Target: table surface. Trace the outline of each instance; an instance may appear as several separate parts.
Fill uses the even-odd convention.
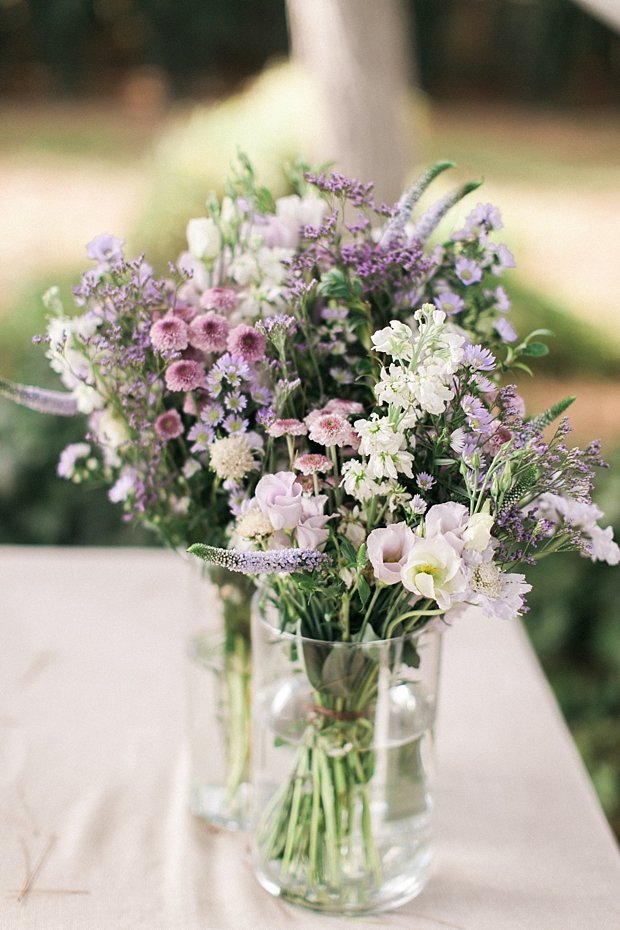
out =
[[[467,617],[445,635],[438,729],[439,766],[437,863],[434,876],[419,897],[395,911],[363,919],[332,918],[291,907],[263,892],[251,874],[248,834],[212,830],[192,817],[186,806],[187,755],[184,744],[183,642],[209,605],[195,571],[174,554],[156,550],[3,548],[0,558],[0,927],[18,930],[313,930],[375,926],[427,930],[614,930],[620,926],[620,855],[586,774],[520,625]]]

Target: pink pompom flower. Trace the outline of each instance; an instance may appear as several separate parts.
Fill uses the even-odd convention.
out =
[[[225,350],[229,333],[229,325],[226,319],[212,310],[204,314],[198,315],[191,322],[189,328],[189,342],[192,347],[207,352],[221,352]]]
[[[167,369],[165,373],[165,379],[168,390],[188,392],[194,390],[202,385],[204,381],[204,370],[200,364],[196,361],[183,359],[172,363]]]
[[[241,356],[246,362],[251,364],[260,360],[264,356],[266,345],[266,340],[264,336],[251,326],[245,324],[241,324],[229,332],[227,347],[229,351],[234,355]]]
[[[308,429],[306,424],[294,418],[277,419],[268,428],[267,432],[274,438],[278,438],[284,435],[294,436],[307,435]]]
[[[315,453],[311,453],[300,456],[295,462],[294,466],[296,470],[300,471],[303,476],[310,476],[319,473],[325,473],[333,469],[333,462],[327,457],[323,455]]]
[[[239,299],[235,291],[229,288],[221,287],[213,287],[205,290],[202,294],[200,300],[200,304],[203,309],[221,311],[225,312],[236,308],[239,302]]]
[[[156,419],[154,425],[155,431],[160,439],[167,441],[179,437],[184,431],[182,420],[177,410],[171,409],[159,415]]]
[[[359,447],[360,438],[348,421],[338,413],[322,413],[317,417],[313,417],[311,423],[307,417],[306,421],[310,425],[309,434],[310,440],[326,447],[335,446],[351,446],[355,448]]]
[[[164,352],[172,350],[182,350],[186,349],[189,343],[188,332],[188,326],[182,319],[173,315],[169,314],[158,320],[153,324],[150,330],[149,335],[152,345],[156,350]]]

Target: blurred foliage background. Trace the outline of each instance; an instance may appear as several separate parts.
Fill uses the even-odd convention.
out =
[[[159,266],[182,247],[186,218],[202,211],[207,190],[218,187],[238,143],[250,152],[265,183],[285,194],[284,162],[298,154],[305,89],[292,69],[277,63],[288,51],[284,0],[0,0],[0,376],[57,388],[41,349],[29,340],[46,326],[39,295],[52,283],[59,284],[67,304],[84,262],[83,244],[104,230],[127,237],[134,255],[143,250]],[[586,442],[602,432],[611,469],[602,473],[595,496],[620,537],[620,227],[620,36],[569,0],[408,0],[419,90],[412,96],[422,162],[446,156],[487,179],[482,196],[503,207],[509,238],[519,266],[505,282],[514,300],[514,321],[521,332],[540,326],[554,330],[550,357],[536,361],[537,379],[518,385],[534,414],[567,393],[581,395],[574,408],[575,440]],[[620,837],[620,571],[571,555],[546,560],[527,573],[534,586],[525,623],[612,824]],[[103,488],[82,488],[58,479],[54,471],[61,449],[84,436],[82,420],[49,419],[0,400],[0,544],[95,545],[157,544],[145,531],[126,526]]]

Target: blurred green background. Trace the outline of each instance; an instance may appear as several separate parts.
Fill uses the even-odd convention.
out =
[[[133,255],[142,251],[159,267],[181,250],[187,217],[202,213],[207,191],[218,187],[239,143],[251,154],[263,180],[280,193],[287,192],[282,165],[299,154],[303,91],[298,75],[283,62],[288,49],[284,0],[0,0],[0,376],[57,388],[57,381],[31,337],[46,326],[40,295],[52,283],[59,284],[67,303],[85,261],[84,243],[103,231],[126,237]],[[612,468],[601,475],[595,496],[620,537],[620,35],[569,0],[408,0],[418,88],[412,95],[420,165],[447,156],[467,173],[486,177],[482,197],[503,209],[507,241],[516,254],[518,267],[505,282],[514,300],[514,322],[521,331],[546,326],[555,332],[550,357],[538,361],[536,379],[518,385],[534,414],[569,392],[580,395],[572,410],[575,440],[582,444],[601,434]],[[558,556],[529,571],[533,587],[526,625],[616,834],[620,836],[620,571],[574,556]],[[62,447],[83,437],[82,421],[49,419],[0,400],[0,544],[152,545],[157,542],[144,531],[126,526],[102,489],[82,488],[56,478],[55,468]]]

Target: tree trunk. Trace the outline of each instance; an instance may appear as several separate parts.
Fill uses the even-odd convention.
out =
[[[293,60],[309,73],[317,98],[319,116],[308,127],[308,155],[315,161],[336,161],[334,169],[365,182],[374,181],[377,203],[382,200],[391,205],[400,195],[409,169],[414,162],[410,85],[411,74],[410,35],[403,0],[287,0]]]

